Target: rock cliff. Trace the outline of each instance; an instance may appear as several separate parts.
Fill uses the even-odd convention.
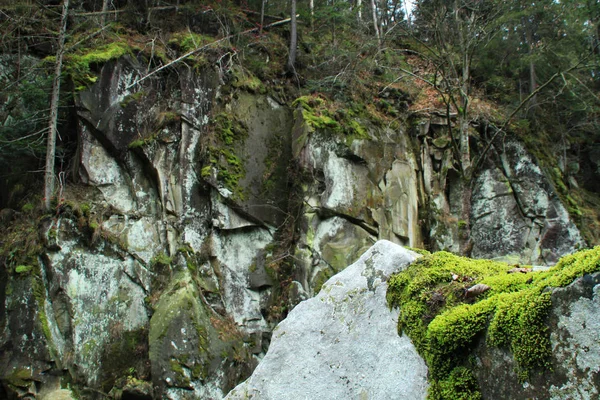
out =
[[[387,126],[364,110],[337,110],[336,119],[325,114],[326,100],[315,94],[292,103],[255,83],[257,79],[241,67],[228,69],[178,67],[155,78],[137,82],[145,74],[141,59],[128,55],[101,64],[95,85],[76,94],[78,145],[73,184],[62,186],[56,211],[37,220],[25,218],[12,225],[1,247],[6,250],[0,285],[0,377],[5,397],[18,398],[40,395],[60,377],[84,398],[220,398],[249,375],[268,348],[273,326],[299,302],[318,293],[324,283],[355,261],[379,239],[406,246],[458,251],[461,238],[461,181],[451,167],[451,144],[434,117],[405,119]],[[515,138],[494,146],[474,185],[472,203],[472,255],[479,258],[499,258],[521,263],[550,264],[585,244],[546,174]],[[324,291],[311,304],[327,299]]]

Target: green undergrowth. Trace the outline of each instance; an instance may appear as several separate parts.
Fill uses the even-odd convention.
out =
[[[515,266],[488,260],[474,260],[457,256],[446,252],[439,252],[420,258],[405,270],[391,278],[387,294],[388,305],[401,308],[398,324],[399,333],[405,332],[428,364],[431,384],[428,399],[480,399],[481,395],[473,373],[474,363],[472,353],[483,338],[487,345],[510,349],[517,364],[517,373],[520,379],[526,380],[533,371],[551,368],[550,359],[551,352],[548,327],[544,323],[551,306],[549,288],[564,287],[585,274],[600,271],[600,246],[563,257],[557,265],[546,271],[521,273],[507,273]],[[467,290],[479,283],[487,285],[490,289],[475,296],[468,296]]]
[[[177,32],[171,35],[169,39],[168,44],[173,47],[177,48],[183,53],[187,53],[200,47],[211,43],[215,41],[213,37],[188,31],[189,32]]]

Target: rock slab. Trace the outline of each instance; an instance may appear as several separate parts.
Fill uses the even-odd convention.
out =
[[[424,399],[428,389],[426,365],[407,336],[397,334],[398,311],[390,311],[386,302],[387,281],[391,274],[407,267],[418,255],[388,241],[378,241],[353,264],[327,281],[317,296],[302,302],[275,328],[271,345],[266,355],[249,379],[239,385],[227,395],[227,399]]]

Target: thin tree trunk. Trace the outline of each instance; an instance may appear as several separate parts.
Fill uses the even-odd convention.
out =
[[[314,0],[310,0],[309,2],[310,14],[311,20],[310,18],[311,30],[314,30]]]
[[[54,193],[55,176],[54,175],[55,151],[58,121],[59,96],[60,92],[60,81],[62,70],[62,64],[65,45],[66,30],[69,4],[69,0],[64,0],[61,21],[61,25],[58,40],[58,47],[56,56],[56,60],[50,109],[49,131],[48,135],[46,159],[44,197],[44,206],[46,210],[51,210],[51,200]]]
[[[358,10],[357,17],[359,22],[362,22],[362,0],[357,0],[356,5]]]
[[[296,0],[291,0],[291,19],[290,36],[291,34],[290,43],[289,56],[287,66],[288,72],[293,72],[295,68],[294,67],[296,59],[297,43],[297,32],[296,9]]]
[[[103,0],[102,12],[101,19],[101,25],[103,28],[106,24],[106,21],[108,6],[110,0]]]
[[[377,41],[378,47],[381,47],[381,39],[379,30],[379,26],[377,17],[377,13],[375,0],[371,0],[372,16],[373,20],[373,24]]]
[[[264,22],[264,18],[265,6],[266,0],[262,0],[261,4],[260,23],[259,35],[262,35],[263,28]]]
[[[462,58],[462,67],[460,73],[460,101],[459,105],[461,109],[458,109],[460,145],[460,162],[462,174],[461,215],[461,219],[459,223],[459,237],[460,251],[462,255],[467,256],[470,254],[472,246],[470,223],[472,188],[472,167],[469,138],[469,106],[470,78],[470,58],[469,43],[472,34],[473,14],[469,15],[462,14],[457,0],[455,4],[454,16],[458,31],[460,51]]]
[[[379,30],[380,36],[383,36],[384,31],[383,27],[387,24],[387,9],[386,0],[381,0],[381,3],[379,9],[379,13],[380,15],[378,19],[379,25]]]
[[[534,60],[533,59],[534,49],[532,27],[530,23],[523,16],[522,21],[525,31],[525,39],[527,43],[528,48],[529,64],[529,93],[532,94],[536,92],[537,86],[537,80]],[[530,98],[530,104],[528,114],[534,111],[537,103],[537,96],[535,95]]]
[[[535,92],[537,88],[537,79],[535,65],[534,60],[530,59],[529,67],[530,77],[530,94]],[[533,111],[537,104],[537,97],[535,94],[531,99],[531,110]],[[534,50],[530,49],[530,56],[532,56],[533,51]]]
[[[408,8],[407,1],[405,0],[403,0],[403,3],[407,21],[407,23],[410,28],[411,25],[411,13],[410,13]]]

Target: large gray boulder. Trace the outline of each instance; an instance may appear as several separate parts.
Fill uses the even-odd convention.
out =
[[[379,241],[350,266],[327,281],[318,296],[300,303],[275,329],[269,350],[251,377],[228,394],[228,399],[425,399],[427,391],[427,367],[408,337],[397,335],[397,323],[398,311],[389,311],[386,301],[387,280],[391,274],[407,267],[418,255],[388,241]]]

